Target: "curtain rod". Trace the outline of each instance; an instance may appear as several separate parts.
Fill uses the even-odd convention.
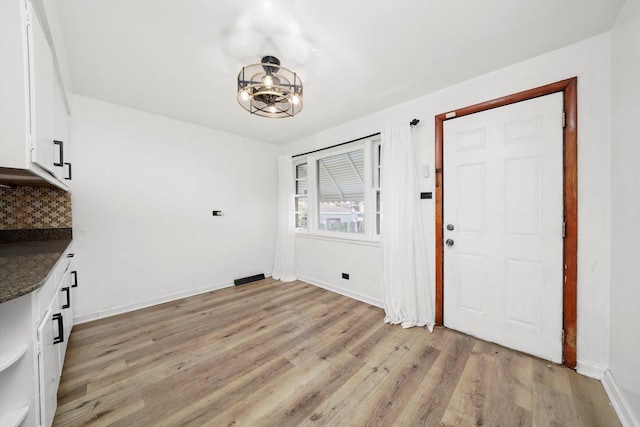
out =
[[[377,132],[369,135],[358,138],[345,142],[326,147],[295,155],[292,156],[293,158],[303,156],[314,153],[337,147],[341,146],[362,140],[377,136],[381,134],[381,132]],[[420,120],[414,119],[409,122],[410,126],[414,126],[418,124]]]

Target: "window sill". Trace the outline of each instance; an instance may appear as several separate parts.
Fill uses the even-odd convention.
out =
[[[303,232],[295,232],[296,238],[328,241],[332,242],[349,244],[376,247],[380,247],[380,242],[379,238],[375,240],[367,238],[363,236],[337,236],[333,234],[326,234]]]

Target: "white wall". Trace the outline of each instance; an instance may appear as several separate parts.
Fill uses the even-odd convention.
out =
[[[429,178],[422,178],[421,191],[433,191],[434,115],[578,75],[578,151],[579,196],[578,289],[578,335],[577,339],[578,367],[580,371],[593,376],[601,376],[608,365],[609,327],[609,246],[610,212],[608,198],[610,179],[609,161],[610,157],[609,115],[610,103],[610,35],[606,33],[564,48],[462,83],[295,142],[286,147],[287,151],[294,154],[342,142],[379,131],[384,124],[417,118],[421,120],[415,132],[420,148],[418,164],[429,163],[431,173]],[[298,237],[297,242],[298,274],[310,281],[347,293],[364,294],[368,300],[380,300],[380,274],[369,274],[380,270],[380,249]],[[423,200],[426,235],[430,248],[434,247],[434,200]],[[349,264],[351,277],[348,282],[339,277],[344,264]],[[434,257],[432,252],[428,261],[434,283]],[[305,258],[313,253],[313,263]],[[335,259],[344,260],[339,265],[334,264]]]
[[[612,32],[612,120],[612,162],[611,199],[612,205],[611,234],[611,296],[610,351],[611,387],[617,385],[623,406],[620,419],[626,419],[627,425],[640,425],[640,263],[638,259],[640,252],[640,201],[639,197],[640,171],[637,164],[640,157],[640,104],[638,100],[640,93],[640,1],[626,1]]]
[[[233,279],[261,273],[270,275],[273,261],[276,226],[277,160],[278,149],[273,146],[205,128],[83,97],[75,96],[72,135],[73,179],[72,184],[73,228],[78,272],[80,281],[78,320],[84,321],[211,289],[232,285]],[[224,217],[212,217],[212,210],[224,210]]]
[[[328,238],[300,237],[296,239],[296,267],[299,279],[313,284],[377,306],[382,307],[382,290],[380,285],[382,270],[379,243],[373,243],[343,240],[340,244]],[[349,273],[349,280],[342,279],[342,273]]]

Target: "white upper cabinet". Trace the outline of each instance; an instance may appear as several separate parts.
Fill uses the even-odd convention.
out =
[[[37,14],[36,7],[28,0],[1,0],[0,5],[0,56],[2,60],[0,67],[0,183],[25,184],[44,181],[67,190],[71,167],[68,161],[69,145],[69,120],[65,92],[57,71],[56,57],[53,50],[43,7]]]
[[[60,84],[56,84],[56,104],[55,113],[54,136],[54,149],[53,153],[54,159],[54,165],[57,164],[57,172],[59,179],[68,181],[72,179],[72,168],[70,160],[70,118],[68,113],[64,89]]]
[[[56,101],[57,95],[54,62],[53,56],[39,19],[32,13],[31,20],[31,65],[30,70],[32,109],[31,113],[32,121],[32,161],[57,176],[60,166],[55,157],[54,152],[56,148],[55,142]]]

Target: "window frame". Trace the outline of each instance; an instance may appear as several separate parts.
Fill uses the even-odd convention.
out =
[[[296,178],[296,165],[307,163],[307,229],[296,228],[296,233],[302,235],[341,240],[366,241],[379,242],[380,236],[376,231],[376,192],[380,189],[373,186],[377,184],[374,176],[378,166],[373,162],[378,160],[374,150],[380,143],[380,135],[335,148],[324,150],[294,159],[293,164],[293,178],[295,184]],[[321,159],[351,152],[363,149],[364,165],[364,217],[365,229],[364,233],[343,232],[320,230],[318,226],[319,214],[319,185],[318,162]]]
[[[306,158],[302,158],[293,161],[293,170],[294,192],[294,227],[297,232],[307,232],[309,228],[310,221],[309,216],[310,205],[309,204],[309,195],[310,191],[309,184],[309,165]],[[297,214],[300,212],[296,210],[297,204],[297,199],[305,198],[307,201],[307,228],[297,227]],[[303,179],[299,179],[297,175],[297,167],[303,164],[307,164],[307,176]],[[307,194],[298,194],[298,185],[297,187],[298,182],[304,180],[305,180],[307,185]]]
[[[381,159],[382,155],[381,138],[376,139],[372,140],[372,157],[373,155],[372,169],[373,175],[372,180],[372,190],[374,205],[375,206],[373,218],[375,225],[374,233],[379,240],[382,228],[382,195],[381,191],[382,171],[382,163]]]

